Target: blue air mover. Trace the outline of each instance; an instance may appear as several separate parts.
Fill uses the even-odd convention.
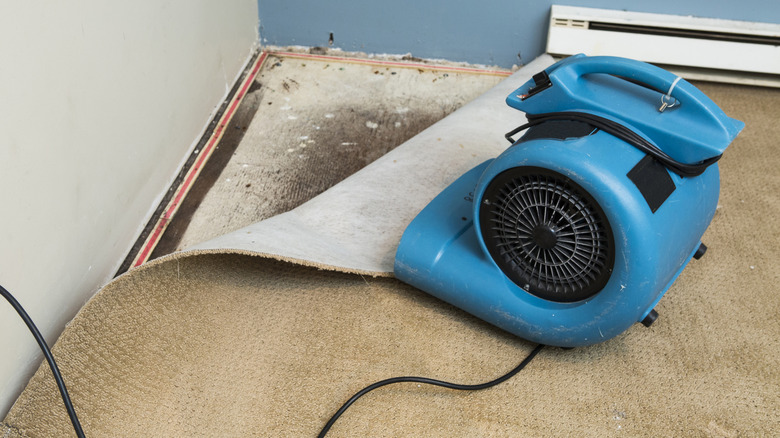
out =
[[[565,347],[585,346],[610,339],[639,321],[649,326],[657,316],[654,307],[692,257],[700,257],[706,249],[700,240],[715,213],[719,192],[718,158],[745,125],[726,116],[712,101],[691,84],[664,70],[641,62],[620,58],[577,55],[552,65],[507,97],[509,106],[525,112],[529,122],[505,136],[514,144],[499,156],[467,172],[435,198],[407,227],[397,251],[395,265],[396,277],[522,338],[544,344]],[[516,143],[511,136],[526,131]]]

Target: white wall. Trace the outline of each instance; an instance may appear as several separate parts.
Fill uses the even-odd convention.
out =
[[[256,0],[137,0],[133,1],[77,0],[63,2],[32,0],[0,3],[0,282],[17,297],[52,345],[63,328],[90,296],[111,278],[206,125],[212,113],[225,96],[257,43],[258,16]],[[0,420],[5,414],[41,360],[38,348],[25,326],[5,301],[0,301]]]

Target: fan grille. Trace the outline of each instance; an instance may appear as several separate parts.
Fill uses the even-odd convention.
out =
[[[567,177],[551,170],[534,167],[516,167],[500,174],[487,186],[480,208],[480,221],[483,238],[492,257],[505,274],[523,289],[541,298],[559,302],[579,301],[598,293],[606,284],[611,274],[614,262],[614,242],[610,226],[598,203],[583,189]]]

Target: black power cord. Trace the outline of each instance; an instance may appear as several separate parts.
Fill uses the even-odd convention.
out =
[[[544,345],[540,344],[533,349],[519,365],[504,375],[498,378],[483,384],[466,385],[458,384],[432,379],[421,377],[397,377],[384,380],[375,383],[363,389],[350,398],[330,419],[319,433],[318,438],[323,438],[337,420],[354,402],[367,393],[373,390],[390,384],[406,382],[428,384],[458,390],[466,390],[470,391],[486,389],[499,384],[509,379],[522,370],[543,349]]]
[[[0,285],[0,293],[11,305],[16,311],[25,323],[36,340],[44,355],[53,374],[72,424],[78,438],[84,438],[85,436],[71,401],[64,382],[51,352],[45,340],[29,316],[20,304],[4,287]]]
[[[505,134],[505,138],[511,143],[516,143],[512,136],[528,128],[553,120],[569,120],[585,122],[622,140],[653,157],[673,172],[683,177],[694,177],[700,175],[711,165],[718,161],[722,155],[715,156],[696,163],[683,163],[675,160],[654,144],[630,129],[612,120],[589,113],[569,111],[539,114],[535,115],[527,114],[528,123],[521,126]]]

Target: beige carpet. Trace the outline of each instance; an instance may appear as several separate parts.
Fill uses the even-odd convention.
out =
[[[188,254],[153,262],[115,280],[90,301],[61,336],[54,349],[87,436],[315,436],[330,416],[352,394],[373,381],[400,375],[418,375],[473,384],[488,380],[514,367],[534,346],[502,332],[393,279],[364,277],[238,254]],[[572,350],[546,349],[518,376],[495,388],[472,394],[407,384],[382,388],[361,399],[336,423],[329,436],[443,437],[568,436],[774,436],[780,431],[780,296],[777,292],[780,230],[778,154],[780,90],[706,84],[701,87],[729,114],[746,122],[747,127],[721,160],[722,188],[720,207],[704,239],[710,249],[704,258],[688,267],[658,306],[661,317],[650,329],[637,326],[605,344]],[[53,437],[73,435],[48,368],[40,368],[3,422],[0,437]]]

